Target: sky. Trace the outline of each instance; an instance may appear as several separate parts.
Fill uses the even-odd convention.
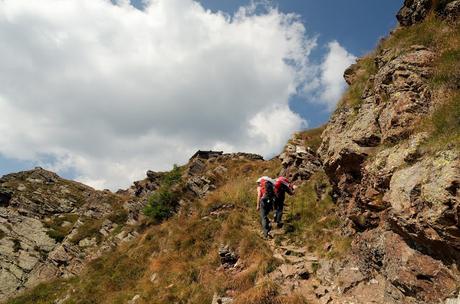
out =
[[[170,169],[175,163],[182,164],[198,149],[254,152],[269,158],[279,153],[293,132],[326,123],[346,87],[342,72],[359,57],[372,50],[380,39],[396,26],[395,14],[402,2],[395,0],[302,0],[255,1],[191,0],[42,0],[0,0],[0,149],[0,175],[40,166],[99,189],[108,188],[114,190],[127,187],[135,180],[142,179],[148,169],[159,171]]]

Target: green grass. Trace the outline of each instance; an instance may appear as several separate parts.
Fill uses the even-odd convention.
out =
[[[452,148],[460,150],[460,91],[458,93],[450,97],[446,102],[442,103],[436,107],[432,115],[426,118],[422,123],[421,131],[428,131],[430,135],[429,139],[425,142],[424,147],[426,151],[433,153],[448,148]]]
[[[235,292],[236,303],[305,303],[302,297],[295,295],[284,297],[272,292],[273,287],[269,281],[260,285],[256,284],[276,268],[279,262],[273,258],[273,254],[268,245],[260,236],[259,216],[256,210],[256,179],[267,172],[276,173],[281,169],[279,161],[249,163],[236,160],[225,164],[228,170],[222,185],[204,199],[192,203],[194,207],[192,214],[176,214],[160,224],[147,226],[140,237],[91,262],[84,273],[63,288],[53,283],[43,285],[43,290],[34,289],[15,299],[16,303],[50,303],[68,292],[70,296],[66,304],[127,303],[136,293],[141,296],[138,304],[151,303],[210,303],[214,292],[224,294],[228,290]],[[241,259],[243,270],[238,272],[218,270],[220,265],[218,250],[221,244],[229,245]],[[209,216],[209,206],[233,203],[234,208],[221,216]],[[93,220],[85,222],[79,238],[94,232],[100,225]],[[153,273],[158,273],[157,279],[153,283],[149,280]]]
[[[318,172],[313,175],[309,181],[304,183],[300,188],[296,189],[296,194],[292,197],[288,198],[286,204],[290,204],[290,212],[287,214],[285,228],[293,240],[299,243],[306,245],[310,251],[315,252],[320,256],[334,257],[342,254],[348,250],[350,245],[350,240],[342,236],[337,234],[341,221],[335,212],[336,205],[334,204],[330,195],[331,188],[326,175],[322,172]],[[331,243],[332,247],[331,251],[325,253],[324,248],[326,243]]]
[[[158,224],[172,216],[176,209],[178,204],[180,193],[179,187],[174,187],[181,182],[182,168],[176,165],[174,165],[173,169],[162,176],[160,186],[148,199],[148,203],[144,209],[144,214],[153,220],[153,222]]]
[[[409,27],[404,27],[398,28],[386,39],[382,41],[378,48],[381,49],[390,49],[396,52],[401,52],[413,45],[423,45],[427,47],[433,47],[437,46],[438,40],[441,38],[440,31],[446,27],[442,20],[433,15],[428,16],[424,22],[413,25]]]
[[[86,220],[85,218],[83,225],[79,227],[76,234],[71,239],[72,243],[77,244],[82,240],[86,238],[91,238],[96,237],[97,242],[100,242],[102,238],[102,234],[98,231],[101,229],[104,219],[97,219],[87,218]]]
[[[162,176],[161,181],[162,185],[168,186],[172,186],[180,182],[183,171],[183,168],[179,167],[178,165],[174,164],[173,169]]]
[[[128,211],[124,209],[121,203],[118,203],[113,205],[113,210],[111,213],[107,218],[112,222],[118,225],[119,226],[123,226],[126,222],[128,218]]]
[[[45,223],[45,227],[48,228],[47,234],[57,242],[62,242],[67,235],[69,234],[73,227],[73,225],[78,219],[78,214],[66,214],[62,216],[56,216],[49,221]],[[71,224],[67,226],[63,226],[64,222],[68,222]]]
[[[372,53],[358,60],[356,70],[355,68],[356,78],[345,93],[339,103],[338,108],[346,107],[357,108],[361,105],[363,101],[362,96],[370,78],[372,76],[377,72],[377,67],[375,63],[375,54]]]
[[[460,45],[458,48],[452,49],[447,50],[441,54],[435,63],[435,70],[433,75],[431,79],[431,84],[433,88],[441,88],[455,90],[460,90]]]
[[[56,282],[51,282],[44,284],[40,284],[34,288],[30,291],[6,302],[8,304],[26,304],[30,303],[39,304],[51,304],[62,295],[65,291],[67,287],[65,281],[54,281]]]
[[[325,125],[320,127],[303,131],[296,134],[296,139],[298,139],[302,140],[305,145],[309,147],[315,151],[318,149],[321,144],[321,135],[325,128]]]

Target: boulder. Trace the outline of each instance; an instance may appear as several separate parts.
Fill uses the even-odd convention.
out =
[[[399,11],[396,16],[401,26],[410,26],[414,24],[418,23],[424,20],[427,15],[432,7],[432,0],[405,0],[403,7]]]
[[[226,246],[222,245],[219,249],[219,255],[221,263],[224,268],[231,268],[237,263],[238,259],[238,255],[227,245]]]
[[[445,7],[442,13],[445,16],[449,19],[452,20],[456,20],[460,14],[460,0],[456,0],[448,3]]]
[[[371,273],[375,270],[381,272],[387,282],[395,287],[387,290],[387,298],[394,298],[396,293],[400,293],[405,297],[411,297],[416,299],[422,303],[439,303],[439,300],[445,298],[456,291],[458,286],[456,275],[447,267],[441,262],[419,252],[411,247],[403,240],[401,236],[393,232],[376,229],[371,231],[367,231],[360,236],[353,244],[353,250],[359,258],[359,264],[360,270],[364,273]],[[400,303],[393,300],[391,303]],[[399,294],[397,298],[402,297]]]

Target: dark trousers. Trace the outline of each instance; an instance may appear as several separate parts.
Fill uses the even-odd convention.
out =
[[[273,207],[273,203],[271,200],[265,199],[261,199],[260,206],[260,213],[261,223],[264,235],[265,236],[267,236],[269,231],[270,231],[270,222],[268,218],[268,216]]]
[[[284,200],[278,200],[278,198],[275,202],[274,206],[275,214],[274,219],[277,224],[281,224],[282,220],[282,217],[284,205]]]

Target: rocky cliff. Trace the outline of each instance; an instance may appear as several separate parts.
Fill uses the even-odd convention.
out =
[[[114,195],[107,191],[97,191],[85,185],[63,179],[53,173],[39,168],[33,170],[4,176],[0,180],[0,282],[0,300],[26,288],[34,286],[40,282],[62,277],[69,277],[80,273],[85,263],[108,251],[121,242],[129,240],[135,235],[123,229],[128,219],[129,209],[122,198]]]
[[[460,1],[405,1],[405,5],[397,15],[402,26],[381,42],[377,50],[359,61],[345,72],[345,77],[351,88],[329,122],[322,136],[323,140],[319,151],[324,167],[333,185],[339,212],[347,223],[347,231],[354,236],[349,262],[331,271],[336,273],[329,286],[332,291],[326,302],[339,303],[344,298],[354,299],[361,303],[371,300],[375,303],[438,303],[450,297],[456,297],[460,286],[457,266],[460,258],[460,227],[459,214],[460,158],[458,141],[459,85],[458,72],[449,69],[458,68],[459,40],[458,10]],[[337,278],[352,268],[355,279],[343,287]],[[444,67],[447,61],[452,65],[448,68]]]

